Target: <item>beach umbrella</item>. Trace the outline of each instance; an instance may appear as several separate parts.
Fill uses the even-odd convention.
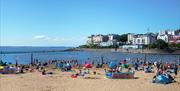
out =
[[[115,62],[110,62],[109,66],[108,64],[109,68],[114,69],[115,69],[117,65],[116,64]]]
[[[86,64],[85,65],[86,68],[91,68],[92,66],[92,65],[88,63]]]
[[[67,69],[71,70],[71,64],[67,63],[66,66]]]
[[[67,63],[66,66],[67,67],[71,67],[71,64]]]

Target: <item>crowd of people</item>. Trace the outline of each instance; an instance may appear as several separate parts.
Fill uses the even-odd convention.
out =
[[[97,68],[104,68],[105,73],[108,72],[117,72],[115,73],[122,72],[128,72],[135,73],[135,71],[144,70],[145,73],[154,72],[156,72],[156,74],[153,78],[153,81],[155,81],[158,76],[163,75],[167,77],[169,79],[174,80],[174,78],[172,75],[173,73],[176,77],[177,76],[178,70],[179,65],[175,63],[170,63],[154,62],[150,62],[143,60],[139,60],[139,59],[127,62],[127,60],[123,60],[118,62],[97,62],[95,63],[94,61],[90,62],[85,61],[83,65],[81,62],[80,64],[78,60],[58,60],[40,61],[38,59],[34,59],[30,64],[18,64],[17,62],[13,65],[12,63],[8,63],[6,62],[0,61],[0,66],[2,66],[4,70],[3,71],[1,67],[0,73],[4,74],[13,72],[12,71],[13,69],[14,73],[17,73],[33,72],[35,71],[42,72],[42,75],[51,74],[53,73],[51,72],[47,72],[46,69],[49,65],[52,65],[53,69],[59,69],[63,72],[64,71],[71,71],[72,68],[76,68],[80,70],[74,74],[72,75],[75,76],[84,76],[85,74],[89,74],[89,68],[94,67]],[[88,69],[85,65],[88,64],[90,65]],[[96,72],[92,72],[95,74],[96,74]],[[111,69],[106,69],[109,68]],[[8,72],[9,71],[11,72]]]

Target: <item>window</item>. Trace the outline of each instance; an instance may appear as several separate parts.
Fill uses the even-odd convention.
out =
[[[140,43],[140,39],[139,38],[137,42]]]
[[[145,39],[142,39],[142,43],[145,43]]]

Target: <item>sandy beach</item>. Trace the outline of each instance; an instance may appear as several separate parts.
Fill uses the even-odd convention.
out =
[[[58,70],[52,71],[56,73],[50,76],[44,76],[40,74],[42,73],[37,72],[21,74],[12,74],[4,75],[0,74],[0,91],[180,91],[180,74],[178,74],[178,76],[174,79],[178,82],[169,84],[166,85],[158,84],[151,83],[152,78],[154,75],[154,73],[145,73],[142,71],[137,71],[135,74],[136,79],[109,79],[104,76],[104,72],[103,69],[96,69],[96,71],[100,74],[94,75],[92,75],[92,69],[90,72],[91,72],[91,74],[86,76],[89,77],[94,77],[94,79],[86,79],[82,77],[75,78],[71,78],[70,75],[73,73],[69,72],[59,72]]]

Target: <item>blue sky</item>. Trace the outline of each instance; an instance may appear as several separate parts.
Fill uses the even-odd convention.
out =
[[[106,34],[113,33],[117,34],[132,33],[146,33],[149,26],[151,32],[158,32],[159,30],[170,29],[180,29],[180,0],[0,0],[0,6],[1,10],[0,15],[0,45],[7,46],[77,46],[85,43],[86,37],[92,34]]]

